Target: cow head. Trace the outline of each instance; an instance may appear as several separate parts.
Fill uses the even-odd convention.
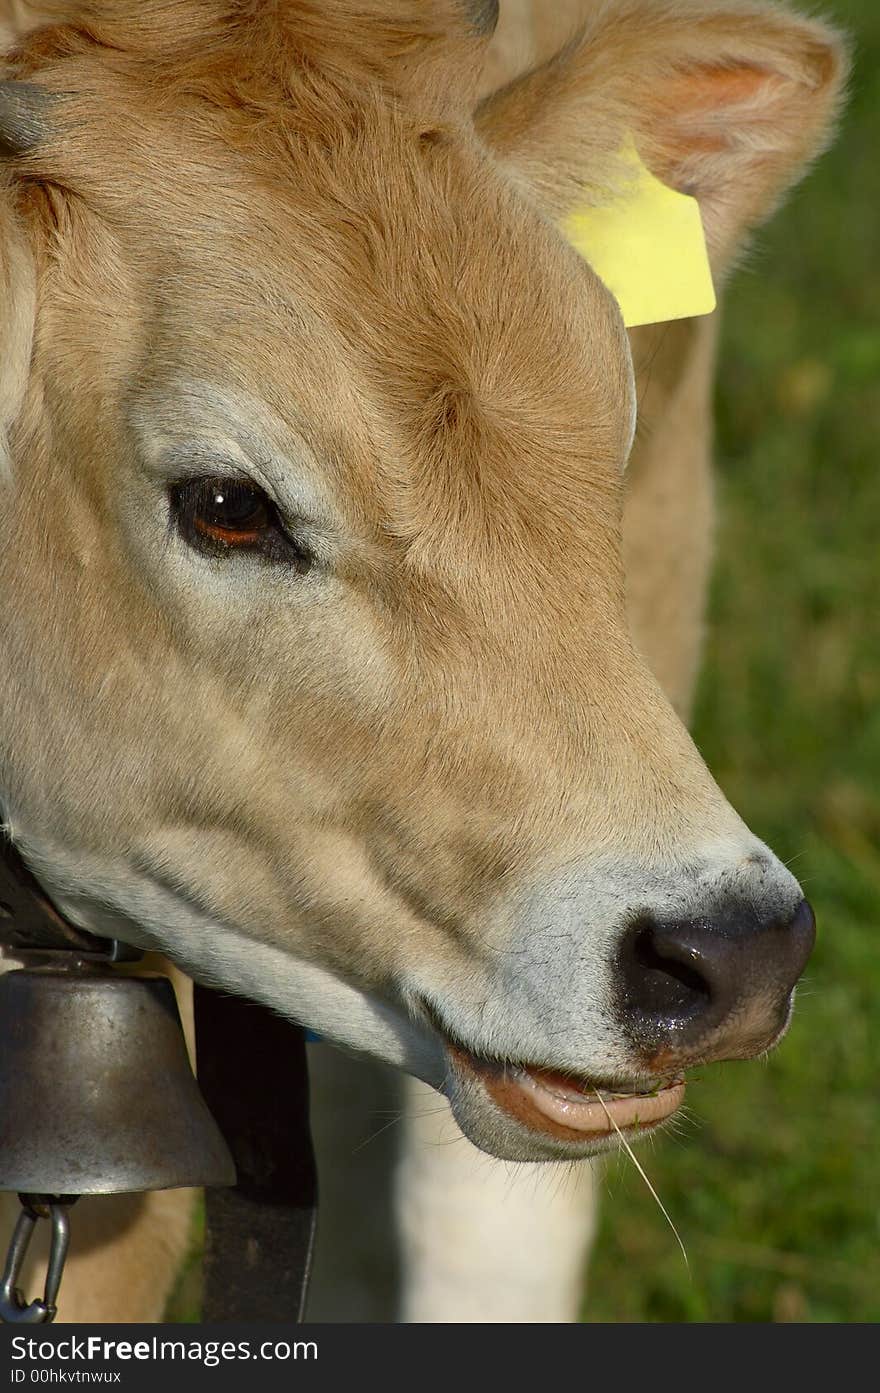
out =
[[[577,198],[606,196],[627,134],[665,178],[700,197],[717,268],[822,140],[840,79],[835,43],[823,28],[758,7],[708,3],[604,4],[586,36],[549,64],[480,103],[476,97],[493,4],[185,2],[160,5],[84,3],[80,22],[39,28],[11,57],[0,106],[5,169],[0,206],[3,450],[0,484],[0,794],[14,838],[59,905],[82,925],[162,949],[198,978],[253,996],[344,1043],[397,1063],[447,1090],[463,1129],[484,1148],[512,1158],[583,1154],[604,1144],[610,1123],[647,1128],[675,1107],[689,1063],[762,1052],[783,1032],[814,928],[797,883],[731,810],[628,636],[621,559],[622,484],[636,416],[631,352],[615,301],[559,234],[556,220]]]

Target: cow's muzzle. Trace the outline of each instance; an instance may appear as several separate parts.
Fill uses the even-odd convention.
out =
[[[803,899],[790,911],[762,917],[752,902],[730,903],[703,918],[663,919],[648,913],[638,916],[625,934],[618,957],[619,1019],[645,1067],[655,1074],[715,1060],[755,1057],[773,1046],[784,1032],[791,1016],[793,992],[815,942],[815,919],[809,904]]]

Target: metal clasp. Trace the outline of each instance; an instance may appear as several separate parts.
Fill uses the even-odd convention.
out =
[[[9,1247],[0,1287],[0,1322],[14,1324],[52,1323],[57,1313],[57,1298],[69,1246],[69,1227],[68,1206],[76,1200],[73,1196],[42,1196],[23,1194],[19,1196],[22,1207]],[[43,1296],[28,1303],[17,1284],[36,1225],[41,1218],[50,1221],[52,1230],[49,1261]]]

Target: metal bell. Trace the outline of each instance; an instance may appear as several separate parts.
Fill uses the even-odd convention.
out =
[[[54,966],[13,970],[0,977],[0,1190],[56,1195],[81,1195],[235,1184],[235,1170],[230,1152],[201,1095],[191,1069],[173,989],[168,979],[156,976],[126,976],[104,968],[79,964],[75,969]]]

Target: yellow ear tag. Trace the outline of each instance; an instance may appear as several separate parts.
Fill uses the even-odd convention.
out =
[[[586,206],[569,214],[562,223],[563,234],[594,270],[619,302],[627,328],[706,314],[715,310],[716,300],[698,200],[665,186],[647,169],[631,141],[620,152],[633,177],[613,203],[606,206]]]

